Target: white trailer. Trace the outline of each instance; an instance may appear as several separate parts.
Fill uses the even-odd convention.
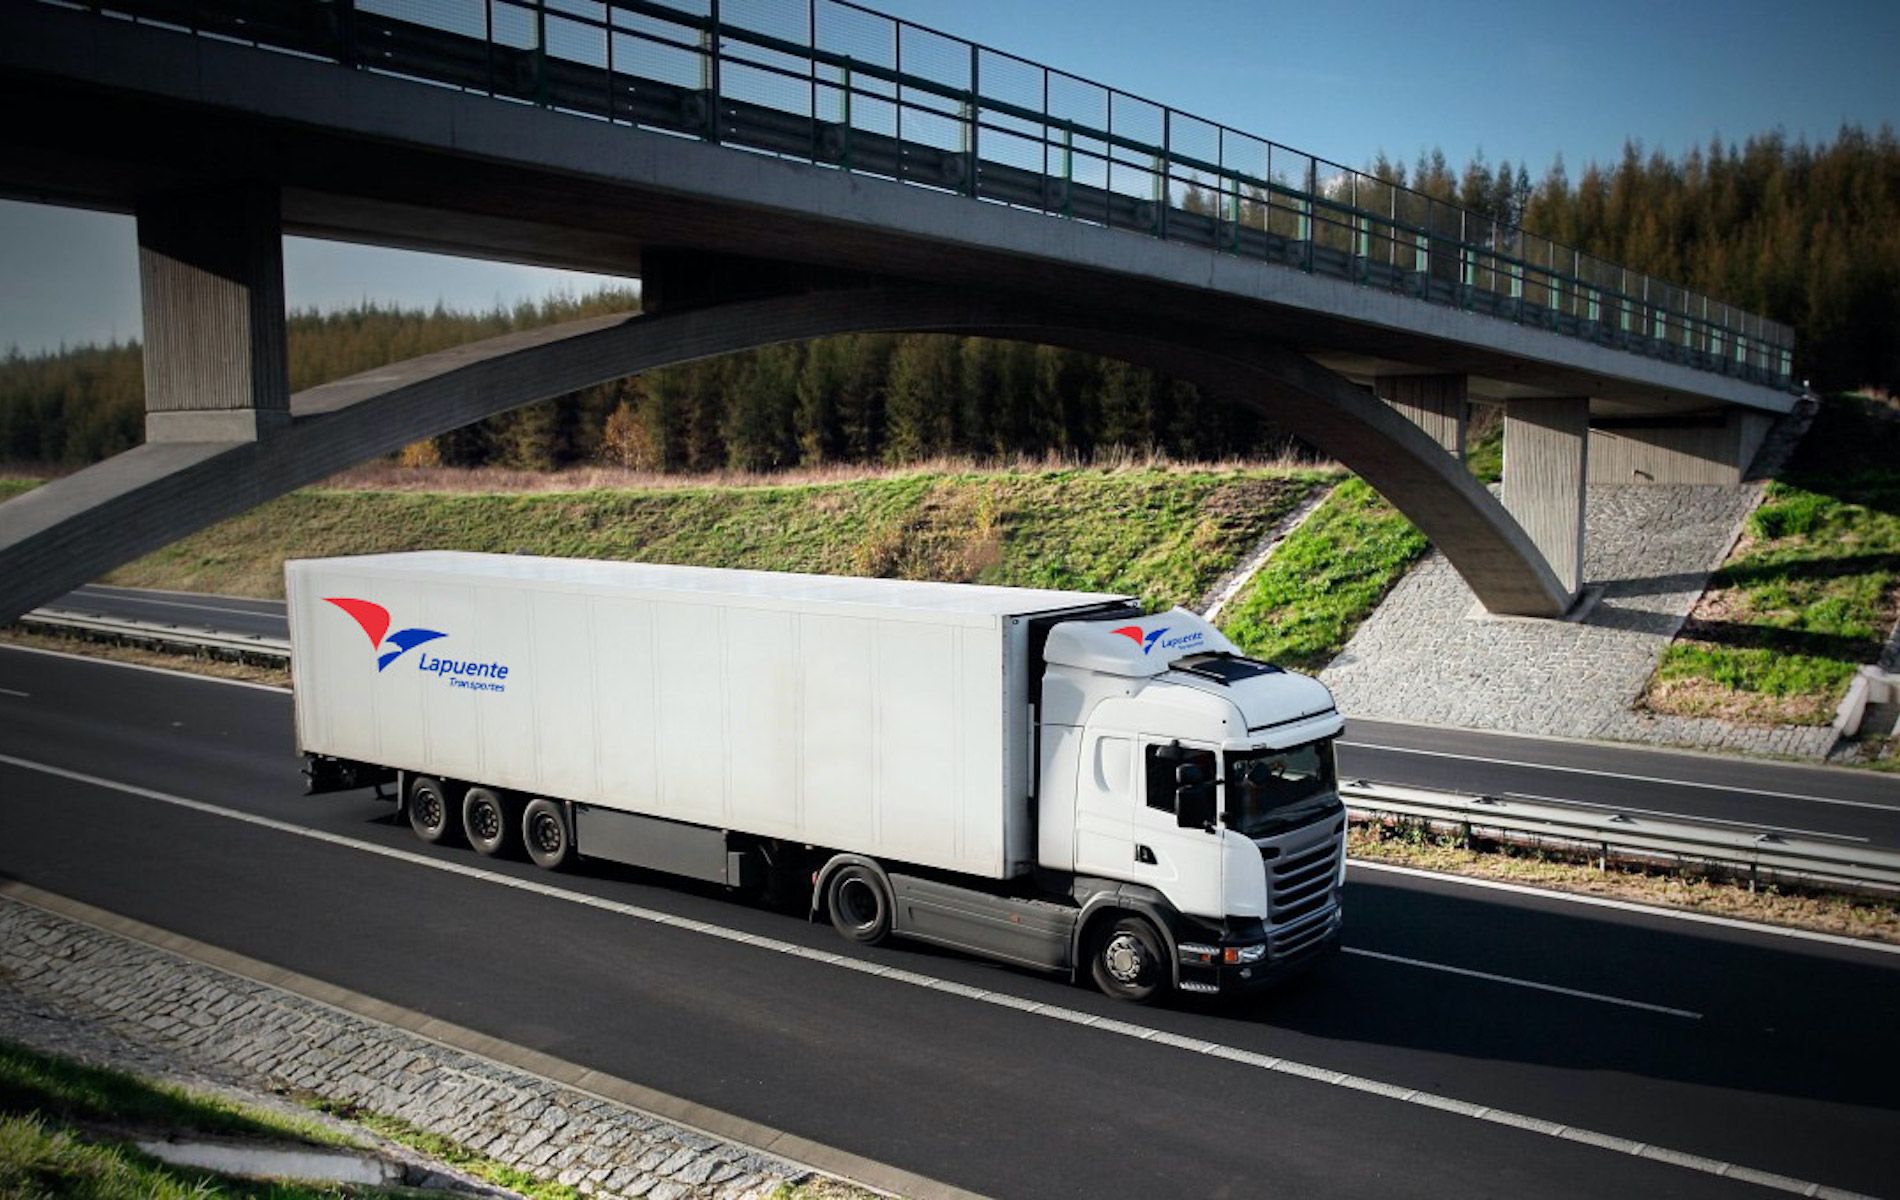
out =
[[[1242,657],[1209,625],[1183,610],[1146,617],[1127,596],[512,556],[428,552],[289,562],[286,569],[299,745],[313,792],[390,784],[418,836],[560,866],[583,855],[784,895],[810,885],[812,910],[861,943],[899,934],[1094,979],[1108,993],[1142,1000],[1169,985],[1202,992],[1255,986],[1337,947],[1344,825],[1329,744],[1342,725],[1328,692],[1315,682]]]

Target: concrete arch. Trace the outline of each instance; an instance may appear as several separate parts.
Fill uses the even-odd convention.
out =
[[[253,442],[149,443],[0,505],[0,620],[14,617],[112,568],[260,503],[412,442],[529,403],[656,368],[768,345],[850,332],[945,332],[984,334],[1083,349],[1165,370],[1216,398],[1264,410],[1368,480],[1443,550],[1490,611],[1547,616],[1560,615],[1570,599],[1524,532],[1496,500],[1432,440],[1367,392],[1298,355],[1268,344],[1239,345],[1154,321],[1140,323],[1037,301],[965,291],[867,287],[782,295],[646,316],[610,316],[490,339],[309,389],[290,398],[291,421]]]

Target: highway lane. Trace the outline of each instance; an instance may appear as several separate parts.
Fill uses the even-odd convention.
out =
[[[78,588],[45,607],[51,609],[170,624],[243,635],[287,638],[288,632],[283,601],[145,589],[135,589],[93,584]]]
[[[1892,1071],[1900,1061],[1891,1009],[1900,958],[1875,952],[1355,869],[1348,891],[1352,948],[1681,1010],[1685,1017],[1360,955],[1255,1009],[1129,1009],[1060,982],[909,946],[854,952],[826,929],[633,871],[546,875],[519,863],[485,864],[466,851],[428,852],[493,874],[484,882],[8,765],[0,768],[0,870],[34,884],[911,1170],[998,1195],[1257,1194],[1268,1180],[1300,1194],[1740,1195],[1759,1190],[1615,1154],[786,957],[497,886],[491,879],[527,879],[1058,1007],[1795,1176],[1878,1194],[1900,1176]],[[0,754],[143,786],[391,851],[420,849],[384,806],[364,797],[300,798],[283,694],[20,651],[0,651]]]
[[[1641,748],[1352,719],[1339,749],[1343,777],[1503,796],[1572,799],[1660,815],[1677,815],[1733,822],[1749,828],[1842,839],[1851,843],[1900,851],[1900,777],[1861,771]],[[63,598],[56,606],[117,616],[203,626],[229,632],[287,637],[281,601],[88,585]]]

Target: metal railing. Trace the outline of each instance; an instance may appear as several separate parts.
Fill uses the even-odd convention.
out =
[[[1633,859],[1674,864],[1705,864],[1751,880],[1782,881],[1887,894],[1900,892],[1900,852],[1871,848],[1856,840],[1803,836],[1731,822],[1624,812],[1613,807],[1577,802],[1445,792],[1360,780],[1341,786],[1340,793],[1352,813],[1370,817],[1398,817],[1470,836],[1523,841],[1590,853],[1605,859]]]
[[[25,614],[17,620],[20,626],[93,640],[203,653],[272,665],[286,665],[290,659],[290,646],[287,638],[233,633],[206,627],[181,625],[47,606]]]
[[[1231,253],[1456,307],[1771,386],[1793,387],[1792,332],[1786,326],[1388,181],[1067,73],[838,0],[73,0],[46,1],[601,119],[787,157]]]

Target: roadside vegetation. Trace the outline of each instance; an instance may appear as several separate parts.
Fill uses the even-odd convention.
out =
[[[1834,396],[1827,400],[1782,477],[1768,485],[1765,500],[1750,518],[1744,535],[1720,569],[1650,681],[1644,702],[1655,711],[1757,723],[1828,724],[1858,666],[1876,663],[1900,613],[1900,409],[1866,396]]]
[[[349,1146],[356,1143],[317,1120],[255,1108],[0,1042],[0,1198],[75,1197],[90,1200],[331,1200],[406,1194],[387,1190],[254,1181],[167,1165],[136,1150],[135,1138],[184,1134],[310,1145]]]
[[[837,482],[799,485],[682,486],[562,493],[426,493],[316,489],[295,493],[172,545],[107,577],[114,584],[280,597],[283,559],[427,547],[1124,592],[1156,607],[1193,604],[1327,474],[1311,469],[1152,467],[1107,471],[1086,469],[882,474]]]
[[[1668,907],[1715,916],[1900,944],[1900,902],[1844,893],[1777,884],[1749,885],[1748,881],[1690,867],[1672,868],[1614,861],[1603,863],[1590,855],[1574,851],[1474,841],[1411,822],[1355,822],[1349,831],[1348,850],[1353,859]]]
[[[1343,481],[1283,543],[1226,608],[1222,623],[1224,632],[1247,652],[1296,669],[1316,671],[1327,664],[1428,546],[1422,534],[1363,482],[1355,478]]]

